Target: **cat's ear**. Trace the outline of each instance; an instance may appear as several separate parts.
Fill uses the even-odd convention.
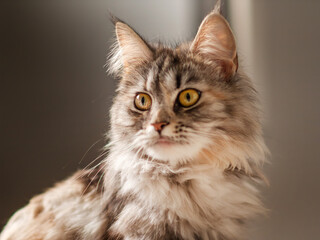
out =
[[[114,50],[110,60],[110,71],[117,74],[122,70],[129,70],[133,68],[139,64],[149,61],[153,59],[153,53],[148,45],[135,31],[122,21],[115,21],[116,42]]]
[[[194,53],[201,56],[205,60],[219,63],[221,65],[222,69],[226,76],[233,76],[236,72],[238,68],[238,63],[236,47],[235,39],[228,23],[224,17],[220,13],[220,0],[212,12],[205,17],[200,26],[196,36],[194,40],[191,45],[190,50]]]

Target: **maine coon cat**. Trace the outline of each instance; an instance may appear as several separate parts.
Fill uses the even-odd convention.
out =
[[[110,240],[114,239],[137,240],[173,239],[198,240],[227,240],[244,239],[245,221],[264,211],[255,186],[265,180],[260,170],[265,158],[266,149],[262,137],[255,90],[250,80],[239,68],[235,40],[229,25],[220,13],[220,4],[203,20],[193,41],[171,48],[158,44],[149,44],[126,24],[119,20],[115,20],[116,46],[110,59],[110,72],[120,79],[111,111],[111,121],[110,142],[108,146],[108,155],[102,163],[92,169],[79,171],[69,178],[43,193],[33,198],[28,205],[14,214],[0,236],[0,240],[56,240],[61,239]]]

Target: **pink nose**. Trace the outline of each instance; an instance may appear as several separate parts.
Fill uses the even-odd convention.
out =
[[[166,122],[158,122],[160,123],[155,123],[151,124],[155,129],[157,131],[160,133],[163,128],[170,123]]]

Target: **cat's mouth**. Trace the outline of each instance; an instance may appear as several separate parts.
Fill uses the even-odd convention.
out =
[[[177,144],[177,142],[173,140],[168,137],[162,136],[161,136],[155,141],[154,145],[165,146],[171,146]]]

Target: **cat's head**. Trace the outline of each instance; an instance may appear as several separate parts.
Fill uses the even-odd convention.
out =
[[[122,21],[116,20],[115,27],[117,40],[116,45],[110,60],[110,71],[120,78],[119,84],[111,112],[111,140],[125,149],[151,160],[163,161],[173,165],[181,164],[192,161],[210,161],[224,167],[249,168],[252,163],[257,163],[261,160],[253,160],[254,154],[259,155],[262,151],[263,145],[260,134],[260,126],[256,108],[255,92],[246,76],[238,72],[238,64],[235,40],[229,25],[216,8],[203,21],[194,40],[190,43],[182,44],[175,48],[166,47],[160,44],[152,45],[143,40],[135,31]]]

